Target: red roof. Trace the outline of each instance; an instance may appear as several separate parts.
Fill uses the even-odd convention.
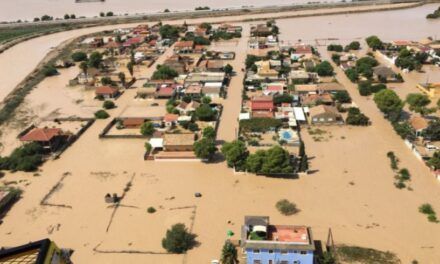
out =
[[[118,91],[118,89],[108,86],[103,86],[96,88],[95,93],[97,95],[115,95]]]
[[[252,111],[264,110],[268,111],[272,111],[274,107],[273,99],[272,98],[264,99],[266,98],[255,98],[251,100],[251,107]]]
[[[174,91],[175,91],[174,87],[170,86],[166,86],[168,87],[160,87],[157,92],[157,95],[160,96],[172,96],[174,95]]]
[[[58,128],[34,128],[26,134],[19,139],[22,141],[45,142],[47,142],[53,139],[54,137],[62,135],[62,130]]]
[[[123,46],[125,47],[129,47],[134,44],[138,44],[142,42],[143,40],[143,38],[141,37],[135,37],[131,38],[124,42]]]
[[[173,122],[177,121],[179,116],[175,114],[166,114],[164,117],[164,121],[167,122]]]
[[[294,53],[297,54],[309,54],[313,53],[312,50],[311,46],[307,45],[298,45],[294,47],[295,51]]]
[[[192,48],[194,46],[194,42],[192,41],[178,41],[180,42],[176,42],[175,47],[178,48]]]

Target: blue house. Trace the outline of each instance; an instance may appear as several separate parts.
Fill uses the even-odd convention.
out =
[[[265,216],[245,216],[245,223],[242,227],[241,242],[241,246],[246,254],[247,264],[314,264],[314,254],[315,248],[312,236],[312,232],[310,227],[289,225],[269,225],[269,217]]]

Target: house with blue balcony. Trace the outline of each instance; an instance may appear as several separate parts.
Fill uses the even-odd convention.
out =
[[[243,249],[246,259],[246,264],[313,264],[315,248],[311,228],[306,226],[288,225],[270,225],[268,216],[245,216],[245,222],[242,227],[241,240],[240,245]]]

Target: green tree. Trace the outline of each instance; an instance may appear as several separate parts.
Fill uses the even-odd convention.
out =
[[[334,70],[331,64],[327,61],[324,61],[315,66],[315,70],[318,74],[320,76],[333,76],[333,70]]]
[[[104,100],[103,107],[105,109],[112,109],[116,107],[115,103],[113,101],[107,100],[105,102]]]
[[[152,78],[154,80],[169,80],[173,79],[179,75],[178,72],[168,66],[164,65],[158,65],[156,71],[153,73]]]
[[[179,36],[179,29],[178,27],[167,24],[160,27],[159,32],[162,38],[167,39],[177,39]]]
[[[359,50],[360,48],[360,43],[358,41],[354,41],[352,42],[345,47],[345,51],[355,50]]]
[[[439,170],[440,168],[440,151],[436,151],[432,157],[428,160],[428,165],[435,169],[435,170]]]
[[[140,130],[141,134],[145,136],[152,136],[154,134],[155,130],[155,129],[152,122],[146,122],[142,124]]]
[[[266,155],[261,168],[261,173],[267,174],[278,173],[286,174],[288,173],[292,173],[294,169],[292,165],[289,153],[286,150],[279,146],[274,146],[266,151]]]
[[[346,76],[350,79],[351,82],[356,82],[358,80],[359,76],[359,75],[356,69],[354,69],[350,68],[345,71]]]
[[[65,14],[64,17],[65,21],[66,20],[70,19],[70,15],[69,14]]]
[[[334,94],[333,95],[333,99],[340,103],[351,103],[351,98],[347,91],[338,91]]]
[[[379,109],[386,115],[387,115],[387,118],[393,122],[398,120],[400,117],[404,104],[397,94],[392,90],[385,89],[380,91],[374,95],[374,100]]]
[[[126,85],[126,77],[124,73],[123,72],[119,72],[118,77],[123,87],[127,86]]]
[[[224,72],[229,75],[231,75],[233,72],[233,68],[230,64],[226,64],[228,65],[224,66]]]
[[[227,240],[224,245],[222,249],[221,259],[221,263],[224,264],[238,264],[239,262],[238,260],[236,247],[228,240]]]
[[[215,143],[215,139],[211,138],[204,137],[194,143],[194,152],[198,158],[210,160],[213,156],[217,150]]]
[[[88,60],[87,59],[87,54],[85,52],[79,51],[78,52],[74,52],[71,56],[72,60],[76,62],[80,62]]]
[[[43,74],[48,77],[57,75],[58,74],[58,70],[52,65],[47,65],[45,66],[44,66],[43,70]]]
[[[248,157],[246,160],[246,168],[249,172],[256,173],[260,172],[262,168],[263,162],[266,155],[266,151],[262,150],[258,150],[258,151],[248,156]]]
[[[167,230],[165,238],[162,240],[162,244],[163,248],[167,250],[168,252],[173,253],[179,254],[184,253],[190,249],[193,248],[196,243],[196,239],[197,235],[192,234],[188,231],[184,224],[179,223],[172,226],[171,229]]]
[[[409,107],[410,110],[423,115],[427,112],[427,107],[431,102],[427,95],[422,94],[418,93],[409,93],[406,98],[406,102],[408,103]]]
[[[203,96],[201,100],[202,104],[209,104],[213,101],[212,100],[210,97],[206,96]]]
[[[88,71],[88,66],[87,62],[83,61],[79,66],[80,70],[81,69],[87,79]]]
[[[216,115],[216,111],[212,109],[209,105],[205,104],[202,104],[201,106],[196,109],[195,114],[196,118],[201,121],[210,121],[214,120]]]
[[[395,131],[402,139],[406,139],[413,140],[416,138],[415,132],[413,128],[409,122],[407,121],[403,121],[405,122],[393,122],[392,124]]]
[[[368,117],[363,114],[358,108],[351,107],[348,111],[348,115],[346,119],[346,123],[350,125],[359,126],[368,126],[370,122]]]
[[[367,41],[368,46],[374,50],[375,50],[383,48],[383,43],[378,37],[373,35],[374,36],[368,36],[370,37],[366,38],[366,43]]]
[[[204,138],[213,139],[217,138],[216,137],[216,132],[214,128],[210,126],[209,126],[205,128],[204,128],[202,133]]]
[[[428,126],[425,130],[424,133],[424,137],[428,139],[433,141],[437,141],[440,140],[440,121],[439,119],[435,119],[430,121]]]
[[[91,53],[90,57],[89,58],[88,65],[91,67],[95,68],[99,68],[102,62],[102,54],[98,52],[94,51],[96,52]]]
[[[240,169],[242,169],[244,166],[249,153],[244,142],[239,140],[235,140],[233,141],[224,143],[221,149],[222,154],[224,155],[226,160],[229,167],[234,167]]]
[[[134,74],[134,63],[131,61],[127,63],[127,68],[131,76],[132,78]]]
[[[95,118],[100,119],[105,119],[109,117],[110,115],[104,110],[97,110],[99,111],[95,112]]]

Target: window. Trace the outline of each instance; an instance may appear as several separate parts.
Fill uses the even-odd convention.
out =
[[[300,254],[303,255],[307,255],[307,251],[301,251]]]
[[[328,118],[329,123],[330,122],[333,121],[333,118]]]
[[[289,264],[288,261],[281,261],[280,264]]]
[[[268,263],[269,264],[273,264],[273,260],[269,260]]]
[[[255,254],[259,254],[260,252],[260,250],[258,249],[253,249],[253,253]]]
[[[281,254],[286,255],[284,254],[288,254],[288,251],[286,250],[281,250]]]
[[[297,261],[294,261],[293,264],[299,264],[301,262]]]
[[[275,252],[272,250],[267,251],[270,253],[268,254],[273,254]]]
[[[253,264],[262,264],[261,261],[262,260],[255,260],[254,259]]]
[[[294,250],[293,253],[296,254],[299,252],[296,250]]]

